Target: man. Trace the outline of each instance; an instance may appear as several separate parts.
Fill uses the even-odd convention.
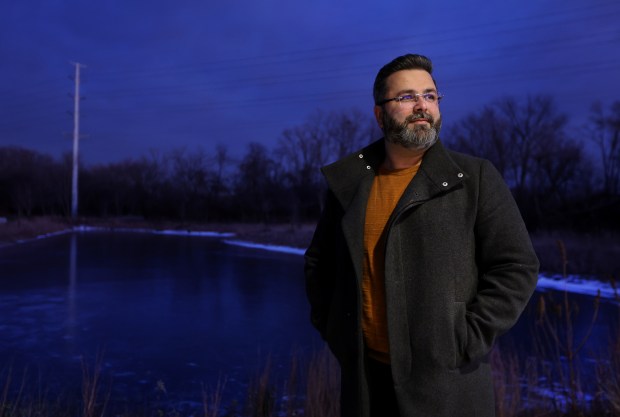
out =
[[[538,261],[516,204],[497,170],[488,161],[446,150],[438,137],[441,125],[440,98],[432,72],[432,62],[424,56],[409,54],[395,59],[380,70],[374,83],[375,117],[385,137],[356,153],[321,169],[328,183],[328,195],[323,213],[305,257],[306,286],[311,308],[311,319],[341,365],[341,415],[346,416],[451,416],[493,416],[495,412],[493,388],[488,355],[497,337],[514,325],[536,287]]]

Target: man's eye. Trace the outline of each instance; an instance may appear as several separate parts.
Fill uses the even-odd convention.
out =
[[[404,96],[400,96],[398,101],[401,102],[406,102],[415,100],[413,95],[402,95]]]
[[[437,95],[433,93],[427,93],[423,95],[425,100],[428,102],[435,102],[437,99]]]

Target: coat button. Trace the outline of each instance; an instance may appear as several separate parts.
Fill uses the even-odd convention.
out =
[[[449,186],[448,185],[448,182],[444,182],[441,184],[445,187]]]
[[[359,154],[358,156],[361,160],[363,158],[363,154]]]
[[[456,175],[460,178],[462,178],[464,176],[463,173],[459,173]]]
[[[371,168],[371,166],[367,165],[366,168],[368,170],[372,169]]]

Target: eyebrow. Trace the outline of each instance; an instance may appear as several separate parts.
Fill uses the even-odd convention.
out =
[[[408,90],[402,90],[397,93],[397,96],[400,96],[410,94],[415,94],[417,93],[416,90],[410,89],[406,89]],[[430,93],[437,93],[437,90],[434,88],[428,88],[424,90],[423,91],[421,94]]]

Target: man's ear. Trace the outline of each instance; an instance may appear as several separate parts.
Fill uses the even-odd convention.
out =
[[[373,110],[377,122],[380,128],[383,129],[383,125],[382,116],[383,109],[381,106],[377,105],[375,105]]]

